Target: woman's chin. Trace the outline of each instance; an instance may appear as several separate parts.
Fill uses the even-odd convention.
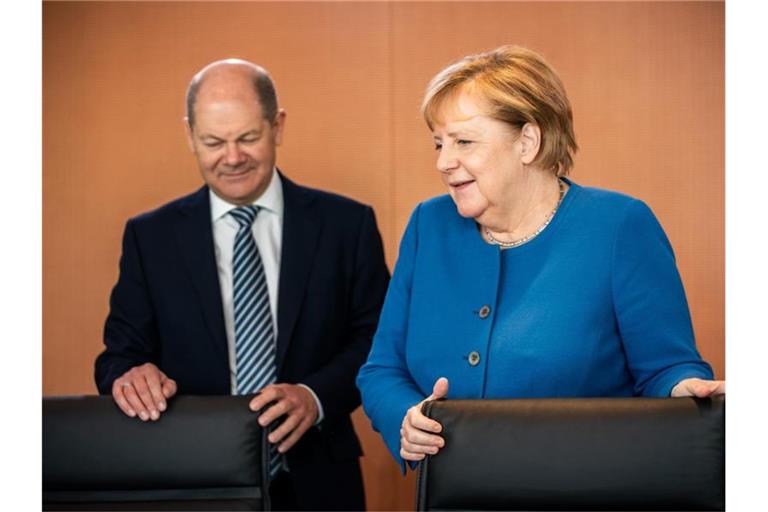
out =
[[[465,218],[471,218],[475,219],[480,216],[484,212],[485,208],[479,205],[467,202],[459,201],[456,204],[459,215]]]

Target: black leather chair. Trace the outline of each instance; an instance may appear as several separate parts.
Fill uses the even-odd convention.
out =
[[[437,454],[426,458],[421,464],[418,477],[417,510],[725,510],[725,396],[710,399],[685,398],[463,400],[427,402],[423,407],[424,414],[442,423],[446,446]]]
[[[81,397],[43,397],[43,510],[269,510],[266,434],[257,422],[257,415],[248,409],[249,396],[227,396],[205,397],[180,396],[170,400],[168,409],[157,422],[145,422],[123,415],[110,397],[85,396]]]

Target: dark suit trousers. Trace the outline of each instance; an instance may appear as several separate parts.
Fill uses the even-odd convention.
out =
[[[365,509],[365,497],[358,459],[351,461],[344,461],[336,462],[334,468],[329,471],[327,463],[324,467],[323,478],[317,478],[310,481],[308,486],[306,480],[302,494],[297,492],[292,473],[281,471],[273,481],[270,487],[270,495],[272,510],[278,511],[297,510],[355,510],[360,511]]]

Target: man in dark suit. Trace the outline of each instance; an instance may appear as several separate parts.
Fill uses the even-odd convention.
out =
[[[187,137],[206,185],[198,191],[128,221],[125,229],[119,279],[113,290],[104,335],[105,349],[96,360],[95,377],[99,392],[112,395],[123,412],[147,422],[157,420],[174,394],[255,394],[250,409],[260,412],[259,423],[272,429],[269,438],[273,446],[271,498],[275,509],[364,509],[364,497],[359,462],[361,451],[349,414],[361,403],[354,378],[368,354],[389,278],[380,237],[372,209],[347,198],[294,184],[276,169],[276,147],[281,144],[286,114],[278,106],[273,83],[266,70],[246,61],[230,60],[213,62],[194,77],[187,92]]]

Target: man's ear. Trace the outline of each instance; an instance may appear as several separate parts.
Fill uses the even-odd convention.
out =
[[[539,126],[533,123],[527,123],[521,128],[519,140],[521,143],[521,157],[523,164],[529,165],[534,161],[540,149],[541,137],[541,132]]]
[[[284,109],[280,108],[277,113],[274,120],[273,125],[273,129],[275,145],[278,146],[282,144],[283,140],[283,135],[286,119],[286,113]]]
[[[189,119],[185,116],[183,119],[188,146],[191,152],[195,153],[195,147],[194,143],[193,130],[189,123]]]

